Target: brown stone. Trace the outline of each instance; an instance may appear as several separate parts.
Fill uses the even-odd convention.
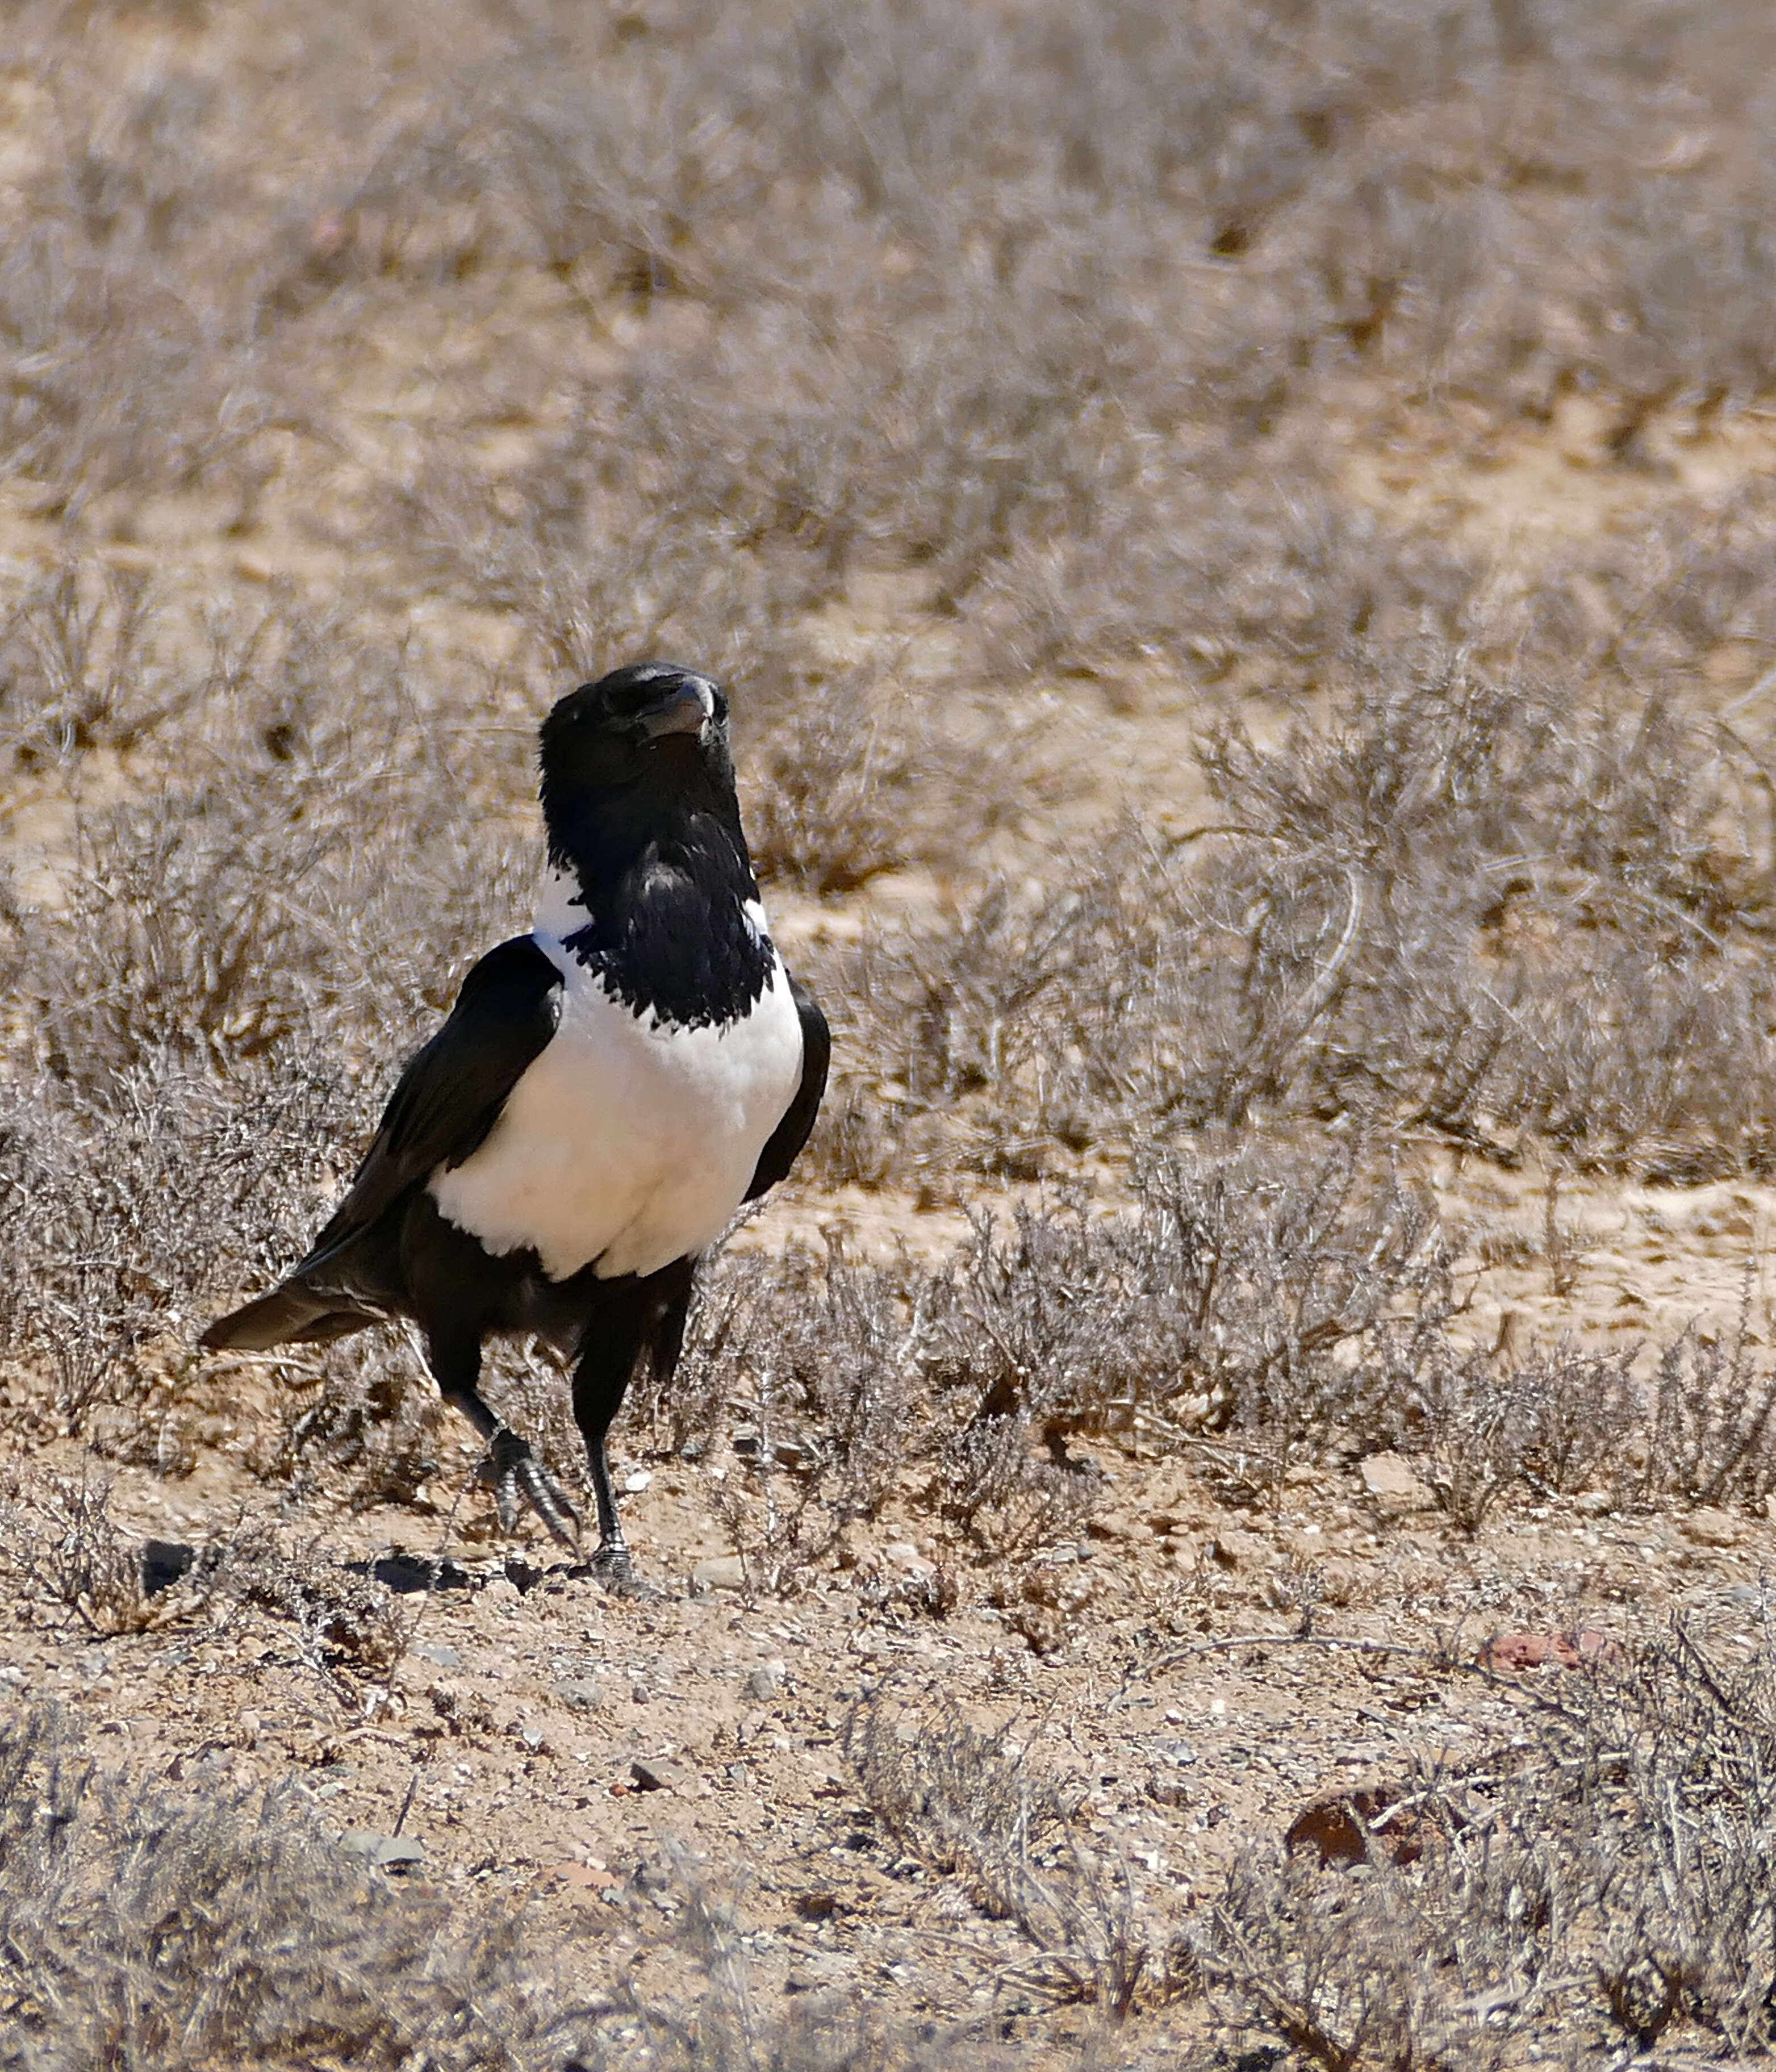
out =
[[[1544,1667],[1574,1668],[1589,1662],[1610,1663],[1621,1662],[1623,1655],[1618,1644],[1597,1630],[1585,1628],[1572,1634],[1516,1632],[1494,1637],[1483,1646],[1478,1658],[1480,1667],[1512,1672]]]
[[[1396,1782],[1382,1782],[1323,1796],[1301,1810],[1285,1832],[1285,1846],[1291,1852],[1309,1848],[1317,1852],[1322,1864],[1345,1868],[1368,1861],[1374,1856],[1399,1866],[1418,1862],[1437,1830],[1419,1807],[1408,1803],[1408,1788]]]

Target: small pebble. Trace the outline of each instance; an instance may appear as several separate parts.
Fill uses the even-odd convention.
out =
[[[631,1773],[636,1789],[645,1791],[673,1790],[684,1781],[684,1774],[679,1766],[661,1758],[637,1759],[631,1764]]]
[[[423,1844],[415,1838],[388,1836],[370,1830],[347,1830],[341,1837],[340,1846],[350,1854],[359,1856],[376,1868],[388,1868],[417,1864],[423,1860]]]
[[[746,1586],[746,1564],[738,1554],[709,1557],[697,1563],[692,1572],[693,1585],[699,1589],[739,1592]]]

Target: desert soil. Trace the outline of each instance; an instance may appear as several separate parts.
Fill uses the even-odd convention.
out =
[[[1079,1833],[1128,1883],[1157,1947],[1256,1843],[1276,1841],[1316,1799],[1495,1753],[1564,1669],[1553,1635],[1591,1647],[1652,1633],[1680,1613],[1731,1643],[1752,1621],[1776,1547],[1776,1525],[1708,1509],[1660,1518],[1552,1504],[1497,1511],[1471,1537],[1453,1527],[1403,1462],[1380,1456],[1335,1476],[1301,1471],[1274,1511],[1223,1507],[1189,1449],[1159,1459],[1105,1440],[1090,1449],[1106,1494],[1086,1539],[1052,1547],[1015,1604],[907,1501],[783,1597],[736,1556],[722,1525],[723,1481],[754,1470],[732,1451],[676,1458],[619,1426],[618,1472],[646,1598],[614,1597],[535,1529],[501,1536],[465,1432],[438,1422],[436,1472],[413,1506],[353,1512],[311,1488],[296,1505],[241,1465],[270,1416],[277,1372],[247,1364],[238,1376],[238,1420],[209,1430],[192,1473],[116,1472],[112,1513],[128,1532],[195,1550],[232,1546],[258,1523],[396,1634],[393,1667],[356,1666],[350,1640],[293,1644],[289,1622],[207,1610],[201,1589],[175,1583],[150,1630],[105,1638],[23,1599],[6,1615],[4,1680],[17,1696],[63,1701],[113,1759],[178,1779],[296,1782],[342,1839],[398,1877],[479,1889],[479,1902],[532,1910],[595,1947],[598,1975],[671,1995],[674,1917],[697,1885],[733,1902],[755,1995],[860,1997],[890,2016],[1066,2054],[1097,2030],[1060,1968],[886,1833],[861,1797],[846,1740],[859,1701],[885,1696],[912,1736],[951,1703],[1078,1798]],[[1736,1182],[1684,1189],[1498,1171],[1429,1145],[1405,1147],[1443,1208],[1474,1346],[1516,1352],[1562,1338],[1614,1350],[1682,1329],[1770,1340],[1767,1254],[1776,1190]],[[1063,810],[1083,829],[1125,809],[1186,827],[1204,808],[1185,755],[1194,715],[1184,698],[1126,717],[1076,681],[1036,692],[1062,763],[1083,738],[1120,742],[1117,784],[1077,787]],[[854,1248],[947,1247],[962,1219],[890,1198],[790,1187],[741,1241],[838,1231]],[[1508,471],[1523,536],[1540,537],[1616,494],[1564,425]],[[826,903],[776,898],[783,936],[864,932],[922,887],[893,881]],[[1496,524],[1498,483],[1442,449],[1418,456],[1415,481],[1463,522]],[[155,550],[176,579],[251,586],[258,564],[216,567],[199,511]],[[862,596],[835,640],[917,642],[921,624],[875,590]],[[15,859],[55,861],[56,816],[41,797],[10,816]],[[1140,2062],[1203,2032],[1195,2004],[1143,2017]],[[5,549],[28,565],[35,528],[15,514]],[[72,1444],[38,1465],[88,1472]],[[919,1608],[939,1570],[948,1612]]]
[[[193,1555],[146,1631],[109,1636],[36,1591],[0,1605],[0,1685],[70,1708],[107,1760],[186,1782],[294,1782],[332,1830],[392,1877],[430,1881],[570,1930],[606,1987],[634,1972],[644,1999],[670,1999],[680,1956],[672,1925],[699,1885],[732,1902],[760,2004],[829,1994],[1067,2062],[1088,2042],[1100,2063],[1153,2062],[1203,2036],[1211,2014],[1194,2000],[1144,2013],[1137,2043],[1105,2033],[1055,1962],[888,1833],[863,1800],[846,1744],[861,1703],[898,1708],[910,1737],[952,1704],[1077,1799],[1077,1832],[1130,1889],[1154,1946],[1212,1897],[1227,1868],[1324,1797],[1506,1748],[1577,1650],[1633,1641],[1683,1616],[1746,1646],[1776,1549],[1776,1523],[1706,1509],[1659,1516],[1511,1498],[1466,1536],[1392,1456],[1293,1478],[1273,1510],[1221,1503],[1199,1442],[1157,1456],[1109,1438],[1088,1446],[1104,1493],[1086,1538],[1050,1548],[1009,1603],[997,1577],[922,1514],[917,1490],[782,1591],[741,1560],[724,1526],[723,1486],[756,1470],[728,1446],[684,1459],[619,1424],[617,1471],[644,1597],[614,1597],[533,1527],[500,1533],[466,1431],[438,1420],[433,1474],[410,1505],[356,1511],[326,1488],[273,1489],[247,1463],[276,1422],[277,1367],[245,1363],[231,1382],[232,1414],[207,1420],[192,1468],[174,1477],[97,1461],[72,1440],[33,1457],[34,1469],[114,1481],[110,1510],[125,1533]],[[1402,1145],[1443,1208],[1472,1346],[1501,1354],[1562,1338],[1611,1351],[1696,1330],[1767,1346],[1776,1330],[1767,1263],[1776,1189],[1731,1182],[1688,1190],[1483,1166],[1430,1143]],[[1350,496],[1482,546],[1506,590],[1539,554],[1762,471],[1774,441],[1764,413],[1699,426],[1675,411],[1647,426],[1642,467],[1615,465],[1603,416],[1573,396],[1547,424],[1471,443],[1453,418],[1403,419],[1357,391],[1323,426]],[[96,553],[187,605],[326,606],[342,581],[374,592],[377,563],[348,515],[369,455],[391,470],[450,364],[451,337],[418,307],[408,331],[371,340],[333,459],[292,450],[245,530],[198,495],[154,494]],[[983,730],[1016,720],[1056,777],[1046,820],[995,836],[1001,864],[1133,816],[1176,834],[1207,812],[1190,747],[1203,713],[1184,687],[1072,678],[954,694]],[[838,1232],[853,1249],[944,1249],[964,1227],[958,1207],[792,1184],[743,1234],[748,1245]],[[900,681],[942,684],[954,662],[953,635],[895,578],[858,578],[820,631],[836,660],[891,656]],[[64,776],[21,775],[0,801],[0,840],[21,894],[53,906],[73,812]],[[310,1632],[208,1582],[257,1533],[327,1583],[331,1622]],[[397,614],[422,664],[497,674],[512,643],[500,618],[440,599]],[[824,932],[858,938],[935,888],[911,872],[820,903],[768,891],[787,945]],[[0,584],[17,590],[66,550],[64,531],[15,483],[0,487]],[[538,276],[504,315],[514,327],[557,321],[571,290]],[[1704,690],[1723,706],[1776,694],[1744,656]],[[83,786],[129,783],[100,755],[80,766]],[[1248,717],[1260,733],[1276,712],[1255,696]]]

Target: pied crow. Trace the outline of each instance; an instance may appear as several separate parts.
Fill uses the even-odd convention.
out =
[[[669,664],[628,665],[561,698],[541,727],[539,765],[548,859],[534,930],[490,952],[468,972],[449,1019],[404,1070],[352,1186],[300,1264],[278,1288],[211,1325],[201,1342],[212,1350],[324,1342],[392,1318],[417,1324],[438,1386],[486,1437],[500,1518],[509,1531],[522,1497],[557,1537],[574,1544],[578,1519],[558,1485],[478,1392],[483,1340],[497,1333],[535,1333],[571,1359],[573,1409],[587,1450],[598,1517],[595,1570],[618,1586],[633,1583],[606,1462],[606,1435],[640,1362],[668,1379],[680,1349],[696,1263],[741,1207],[782,1180],[809,1134],[825,1085],[831,1046],[821,1009],[786,969],[769,934],[738,814],[723,690],[705,675]]]

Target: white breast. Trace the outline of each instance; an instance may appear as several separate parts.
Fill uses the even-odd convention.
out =
[[[775,960],[771,982],[745,1019],[697,1030],[659,1023],[615,1000],[575,958],[539,927],[537,939],[564,972],[564,998],[555,1036],[518,1081],[487,1141],[459,1168],[434,1171],[429,1187],[442,1212],[495,1255],[532,1247],[551,1279],[560,1280],[594,1262],[599,1277],[651,1272],[713,1242],[741,1204],[762,1151],[800,1086],[803,1046],[800,1021],[780,960]]]

